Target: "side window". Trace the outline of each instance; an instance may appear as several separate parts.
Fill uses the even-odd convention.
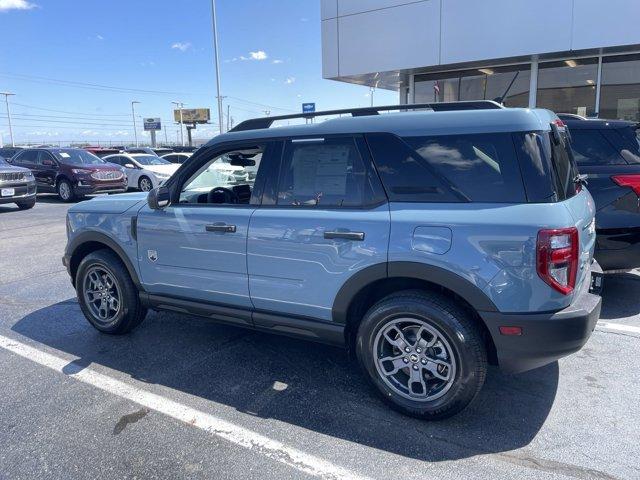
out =
[[[403,202],[459,202],[464,197],[456,194],[444,179],[419,155],[403,141],[393,134],[367,134],[367,142],[372,152],[373,158],[387,194],[390,201]]]
[[[38,156],[38,150],[26,150],[21,152],[19,156],[16,159],[15,163],[22,164],[33,165],[37,164]]]
[[[252,196],[257,175],[267,145],[253,145],[227,152],[210,159],[188,177],[181,187],[179,200],[180,204],[249,204]]]
[[[55,166],[55,161],[52,155],[49,153],[45,151],[39,151],[38,154],[37,163],[40,165],[44,165],[44,160],[48,160],[54,164]]]
[[[374,203],[373,196],[374,187],[371,169],[367,169],[358,149],[354,137],[289,141],[285,147],[278,186],[277,205],[292,206],[343,207],[358,207]]]
[[[111,157],[103,159],[107,162],[118,165],[123,165],[122,158],[123,157],[117,156],[113,156]]]
[[[468,201],[478,202],[517,203],[526,201],[526,196],[513,139],[511,133],[486,133],[420,137],[407,137],[405,140],[423,160],[439,175],[448,181],[452,188]]]
[[[578,165],[606,165],[625,164],[625,162],[615,149],[599,131],[595,130],[572,130],[571,133],[572,140],[571,145],[575,159]]]

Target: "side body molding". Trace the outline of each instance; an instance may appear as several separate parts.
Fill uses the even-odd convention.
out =
[[[339,324],[346,324],[349,305],[357,293],[367,286],[379,280],[397,278],[406,278],[426,281],[443,287],[455,293],[465,300],[477,311],[496,312],[497,308],[487,295],[478,287],[465,278],[445,269],[424,263],[399,261],[379,264],[368,267],[354,274],[343,286],[338,293],[332,308],[333,321]]]

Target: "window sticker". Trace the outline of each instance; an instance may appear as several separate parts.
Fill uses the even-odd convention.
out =
[[[70,155],[68,153],[64,152],[60,152],[59,155],[64,158],[70,158]]]

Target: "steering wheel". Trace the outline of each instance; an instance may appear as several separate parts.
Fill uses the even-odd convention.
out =
[[[235,204],[239,203],[239,198],[236,192],[231,189],[223,187],[214,187],[207,195],[207,203],[216,203]]]

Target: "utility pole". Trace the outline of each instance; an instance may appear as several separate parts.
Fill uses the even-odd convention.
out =
[[[374,105],[374,95],[375,89],[374,87],[370,87],[370,93],[371,107],[375,106]]]
[[[165,124],[164,127],[164,131],[165,141],[165,145],[168,145],[167,128]]]
[[[11,117],[10,109],[8,99],[9,95],[10,96],[16,95],[14,93],[6,92],[0,92],[0,95],[4,95],[5,97],[6,109],[7,113],[9,130],[11,143],[12,147],[16,146],[15,145],[12,128]]]
[[[179,108],[180,127],[180,131],[181,145],[184,146],[183,122],[183,111],[184,103],[175,101],[171,103],[175,105]]]
[[[219,65],[218,42],[217,32],[216,9],[216,5],[215,0],[211,0],[212,18],[213,41],[215,61],[216,79],[217,102],[218,108],[218,118],[220,134],[222,134],[224,127],[223,122],[222,99],[220,92],[220,70]]]
[[[137,134],[137,129],[136,125],[135,114],[134,105],[141,103],[138,101],[132,101],[131,104],[132,115],[135,143],[136,147],[140,146],[139,145]]]
[[[228,132],[230,129],[230,106],[228,103],[227,108],[227,118],[226,131]]]

